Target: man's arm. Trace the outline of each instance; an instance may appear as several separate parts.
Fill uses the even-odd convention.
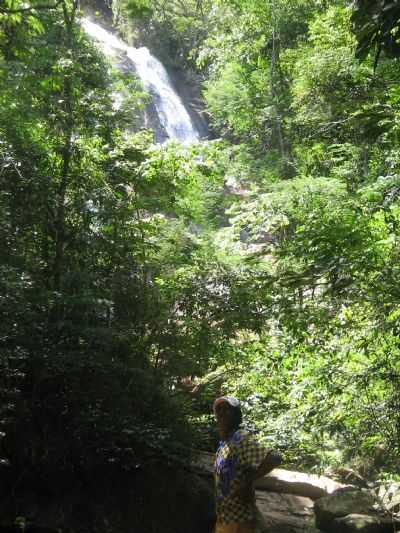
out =
[[[282,463],[282,455],[276,451],[270,450],[257,468],[248,468],[245,473],[244,477],[237,490],[237,494],[245,501],[251,500],[254,493],[253,483],[258,479],[270,472]]]
[[[282,463],[282,455],[278,452],[273,450],[269,450],[264,459],[257,468],[253,472],[249,471],[249,479],[253,482],[261,477],[262,477],[277,467]]]

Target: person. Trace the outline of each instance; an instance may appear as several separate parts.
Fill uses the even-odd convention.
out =
[[[221,439],[216,454],[214,469],[215,478],[216,512],[217,518],[214,533],[255,533],[256,512],[254,481],[271,471],[283,461],[280,454],[272,450],[266,450],[252,434],[239,428],[242,421],[242,415],[240,403],[236,398],[229,396],[223,396],[216,399],[213,405],[213,409],[216,419],[218,431]]]

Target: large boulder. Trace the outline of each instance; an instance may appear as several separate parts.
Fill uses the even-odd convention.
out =
[[[313,531],[314,520],[313,507],[313,500],[305,497],[288,494],[280,494],[272,492],[262,491],[256,491],[256,500],[259,513],[257,524],[257,533],[300,533]]]
[[[299,472],[276,468],[272,472],[260,479],[256,483],[256,488],[278,492],[300,495],[308,498],[317,499],[331,494],[337,490],[345,487],[345,486],[325,476],[321,476]]]
[[[314,507],[318,523],[323,525],[325,522],[329,522],[338,517],[342,517],[352,513],[361,514],[369,514],[374,511],[377,504],[377,499],[371,492],[367,491],[354,490],[352,491],[338,491],[331,495],[320,498],[315,502]]]
[[[392,519],[387,512],[382,509],[375,495],[370,491],[352,490],[354,491],[339,491],[331,495],[319,499],[315,502],[314,507],[316,525],[319,529],[328,533],[393,533],[394,529]]]

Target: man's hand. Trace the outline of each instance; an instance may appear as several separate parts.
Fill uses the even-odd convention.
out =
[[[275,468],[281,464],[283,460],[282,456],[279,452],[272,450],[270,451],[269,451],[264,460],[263,463],[265,463],[273,468]]]
[[[271,471],[282,463],[282,456],[278,451],[270,450],[265,457],[258,467],[254,475],[253,481],[263,476]]]

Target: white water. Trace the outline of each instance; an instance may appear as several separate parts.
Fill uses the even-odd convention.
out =
[[[199,141],[199,134],[192,123],[191,119],[180,98],[174,89],[167,73],[161,62],[151,55],[148,49],[144,47],[138,48],[131,47],[99,25],[83,17],[82,25],[87,34],[99,42],[103,51],[110,59],[115,58],[122,52],[126,53],[136,72],[140,78],[146,90],[150,92],[161,124],[170,139],[175,139],[187,143]]]

